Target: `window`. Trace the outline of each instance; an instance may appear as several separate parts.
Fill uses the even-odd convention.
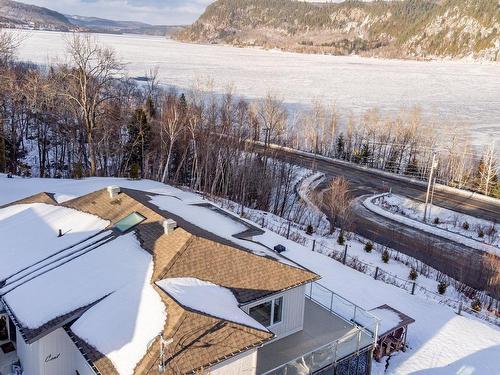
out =
[[[125,233],[125,232],[139,224],[143,221],[147,219],[146,218],[140,214],[136,212],[135,212],[131,214],[122,219],[115,224],[114,227],[117,231],[121,233]]]
[[[274,302],[273,321],[273,325],[282,321],[282,313],[283,301],[283,297],[280,297],[276,299],[275,298]]]
[[[283,306],[283,296],[275,299],[258,305],[250,308],[249,315],[262,325],[266,327],[282,322]]]

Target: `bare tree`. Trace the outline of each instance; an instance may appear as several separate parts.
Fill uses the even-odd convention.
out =
[[[4,65],[13,59],[16,51],[22,41],[19,37],[12,33],[4,30],[0,30],[0,65]]]
[[[116,79],[119,78],[122,66],[117,59],[113,50],[99,45],[88,35],[74,34],[67,40],[67,48],[71,61],[71,66],[63,68],[65,88],[61,90],[62,95],[69,99],[77,108],[81,122],[85,129],[90,165],[90,174],[95,176],[97,165],[95,132],[98,126],[98,120],[106,103],[114,97],[112,86]]]
[[[183,124],[186,114],[186,108],[182,107],[182,103],[178,103],[177,99],[174,95],[169,95],[164,102],[162,107],[160,121],[160,125],[162,138],[162,142],[168,144],[167,149],[167,157],[163,169],[161,180],[164,184],[168,180],[170,172],[170,166],[173,149],[179,137],[183,130]]]
[[[343,231],[348,230],[351,228],[353,216],[353,211],[351,205],[351,196],[348,183],[344,177],[335,177],[330,184],[326,191],[323,192],[322,197],[323,202],[322,202],[324,210],[326,213],[330,222],[330,230],[332,234],[337,226]]]
[[[282,101],[278,99],[270,94],[267,94],[265,98],[259,102],[259,106],[258,113],[262,123],[262,131],[268,131],[268,141],[278,141],[285,133],[287,129],[287,112]]]

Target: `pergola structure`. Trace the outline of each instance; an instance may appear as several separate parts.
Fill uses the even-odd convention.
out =
[[[377,346],[374,352],[374,357],[378,362],[384,357],[398,351],[406,351],[406,346],[408,325],[413,324],[415,320],[398,310],[385,304],[371,310],[372,313],[381,319],[381,323],[379,328],[379,332]]]

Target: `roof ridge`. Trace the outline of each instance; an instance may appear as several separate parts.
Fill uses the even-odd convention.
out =
[[[154,284],[158,280],[164,279],[166,275],[171,269],[183,254],[188,250],[189,246],[194,240],[197,237],[191,233],[187,231],[184,231],[189,234],[189,238],[187,240],[176,253],[170,261],[163,269],[161,273],[160,272],[156,281],[155,279]]]

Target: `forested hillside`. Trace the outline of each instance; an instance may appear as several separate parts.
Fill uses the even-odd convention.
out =
[[[0,0],[0,27],[18,27],[44,29],[53,30],[70,31],[78,29],[62,14],[52,10],[45,8],[9,0]]]
[[[396,58],[457,58],[470,57],[498,62],[500,46],[500,9],[497,0],[414,0],[369,2],[349,1],[337,4],[327,3],[315,3],[286,0],[218,0],[207,8],[205,12],[194,24],[177,35],[178,39],[185,41],[209,43],[227,43],[240,46],[257,46],[309,53],[323,53],[340,55],[351,54]]]

